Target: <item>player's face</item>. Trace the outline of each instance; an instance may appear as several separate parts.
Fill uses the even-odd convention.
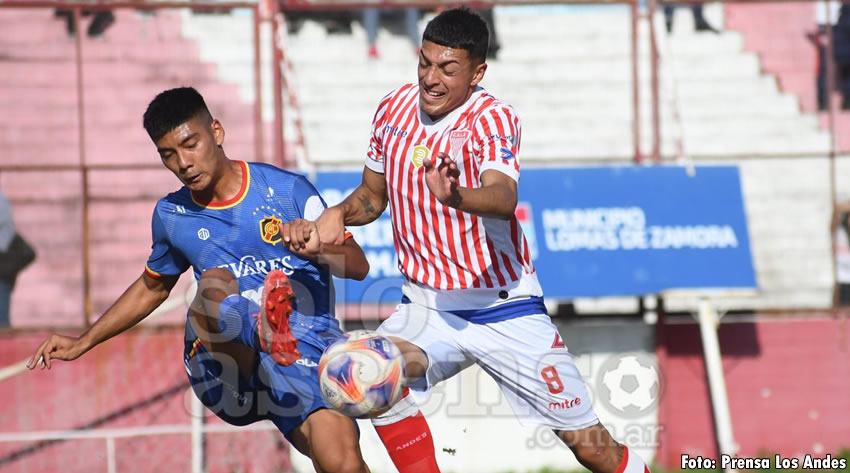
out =
[[[419,103],[420,109],[433,119],[441,118],[460,106],[469,98],[475,87],[483,78],[487,65],[469,57],[468,51],[461,49],[455,49],[439,45],[430,41],[424,41],[420,53],[418,69],[418,76],[420,89],[419,96]]]
[[[224,136],[224,131],[220,122],[203,116],[198,116],[183,123],[155,142],[157,149],[165,166],[176,175],[184,185],[194,192],[201,192],[211,188],[214,183],[218,168],[220,154]]]

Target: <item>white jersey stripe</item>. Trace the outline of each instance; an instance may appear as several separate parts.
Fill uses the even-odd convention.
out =
[[[427,192],[428,208],[426,217],[432,224],[431,226],[434,233],[434,238],[424,240],[428,244],[428,248],[431,255],[430,263],[434,265],[433,282],[432,287],[440,289],[447,289],[448,281],[450,277],[447,273],[448,265],[443,249],[446,238],[444,231],[441,227],[442,219],[438,218],[438,210],[443,206],[436,199],[433,193]],[[439,139],[431,146],[435,150],[433,156],[435,160],[438,153],[443,151],[441,141]]]
[[[450,300],[451,308],[462,309],[468,303],[471,308],[486,307],[519,298],[542,295],[528,254],[529,248],[516,218],[506,221],[476,216],[440,204],[427,187],[422,159],[433,159],[443,152],[457,159],[461,186],[472,188],[481,187],[480,174],[486,170],[495,169],[517,180],[519,173],[518,158],[521,124],[514,110],[481,89],[476,89],[467,102],[436,122],[419,111],[418,86],[408,84],[391,93],[380,102],[373,121],[367,167],[377,172],[384,172],[394,232],[394,242],[399,258],[399,269],[408,281],[404,291],[412,300],[434,307]],[[470,297],[455,297],[462,293]]]
[[[392,182],[397,184],[388,188],[388,192],[397,196],[389,199],[392,204],[393,217],[393,224],[396,229],[394,236],[399,257],[399,269],[403,274],[407,274],[408,265],[414,256],[412,254],[408,246],[408,241],[406,237],[406,226],[401,223],[405,221],[405,214],[402,182],[399,178],[404,167],[402,161],[392,160],[391,165],[392,172],[390,176]],[[399,98],[395,114],[397,118],[392,126],[396,126],[404,119],[403,128],[409,127],[414,118],[410,106],[417,98],[416,90],[411,88],[407,95]],[[397,138],[390,149],[392,154],[396,154],[401,140]],[[407,153],[408,143],[403,148],[402,153]],[[399,110],[407,110],[407,113],[399,113]]]
[[[506,280],[502,274],[500,264],[494,248],[493,242],[487,237],[487,248],[489,252],[490,257],[490,261],[497,278],[499,286],[506,286]]]
[[[524,272],[526,269],[526,263],[522,254],[522,248],[525,239],[518,221],[515,216],[510,219],[511,237],[511,242],[513,246],[514,253],[512,255],[515,259],[518,266],[522,267]]]
[[[411,219],[408,223],[414,230],[415,233],[418,229],[418,237],[414,241],[414,247],[416,251],[422,257],[422,264],[420,268],[420,272],[415,275],[414,280],[429,287],[433,287],[433,283],[430,279],[433,266],[433,257],[427,249],[427,246],[422,243],[428,241],[429,235],[428,229],[429,221],[425,215],[425,208],[424,201],[426,192],[430,194],[424,181],[424,178],[415,179],[416,182],[410,203],[415,219]],[[424,167],[410,166],[408,176],[414,180],[414,174],[420,174],[419,171],[424,175]],[[435,136],[427,138],[425,146],[433,151],[434,148],[433,144]],[[429,157],[434,160],[436,154],[432,151]]]
[[[462,268],[457,268],[468,275],[473,287],[482,287],[481,274],[484,278],[483,285],[487,287],[493,287],[492,279],[488,273],[488,264],[483,260],[480,248],[483,242],[481,238],[483,232],[479,225],[475,216],[452,209],[458,222],[462,225],[462,229],[472,229],[472,242],[467,234],[459,238],[464,250],[464,259]],[[487,103],[493,102],[491,97],[482,94],[465,110],[453,125],[453,129],[469,129],[475,118]],[[472,172],[470,168],[475,166],[477,158],[469,152],[470,146],[465,146],[460,154],[463,165],[457,163],[462,175],[460,181],[466,187],[478,187],[477,180],[477,172]],[[471,247],[474,251],[470,252],[466,251]],[[475,140],[467,139],[469,143]],[[448,145],[452,145],[450,139]]]
[[[404,248],[408,258],[402,273],[410,278],[417,280],[420,265],[419,260],[422,256],[416,253],[411,242],[416,240],[416,231],[415,222],[413,227],[409,222],[416,221],[411,200],[406,197],[412,195],[416,185],[411,179],[407,164],[402,160],[396,182],[398,189],[397,195],[401,209],[399,222],[400,232],[404,240]],[[402,156],[408,155],[409,143],[403,147]]]

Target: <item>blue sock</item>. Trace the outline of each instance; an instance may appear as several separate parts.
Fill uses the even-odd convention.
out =
[[[252,316],[260,312],[259,306],[252,301],[238,294],[234,294],[225,298],[220,304],[218,322],[220,332],[226,339],[230,339],[251,347],[258,351],[262,351],[262,348],[258,345],[256,335],[256,319]]]

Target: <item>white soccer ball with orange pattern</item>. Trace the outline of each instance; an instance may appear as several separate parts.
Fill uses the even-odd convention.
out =
[[[397,346],[387,338],[371,331],[361,330],[348,333],[327,348],[320,359],[318,369],[321,393],[329,405],[336,410],[350,417],[359,418],[374,417],[386,411],[400,399],[405,383],[405,364],[401,353]]]

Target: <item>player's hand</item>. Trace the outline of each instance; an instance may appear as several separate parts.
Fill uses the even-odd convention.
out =
[[[292,252],[300,256],[308,259],[312,259],[319,255],[322,247],[316,222],[299,218],[291,222],[287,222],[281,226],[281,235],[285,246]]]
[[[453,206],[459,201],[458,182],[460,172],[454,160],[444,153],[439,153],[432,161],[429,157],[423,161],[426,181],[428,187],[438,201],[444,205]]]
[[[27,364],[27,368],[31,370],[38,366],[40,361],[42,369],[46,368],[50,369],[52,365],[52,360],[72,361],[82,355],[86,350],[81,338],[70,337],[56,334],[52,334],[40,345]]]
[[[340,245],[345,242],[345,231],[343,210],[338,207],[331,207],[324,210],[316,222],[320,241],[325,244]]]

